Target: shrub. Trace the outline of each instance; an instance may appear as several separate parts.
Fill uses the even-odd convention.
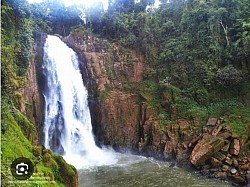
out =
[[[160,86],[157,82],[150,80],[146,80],[142,82],[140,89],[140,95],[146,100],[149,107],[153,109],[159,109],[160,107],[161,102],[161,98],[160,98],[162,90],[161,90]]]
[[[216,77],[216,80],[219,85],[225,87],[231,87],[239,85],[243,80],[243,75],[241,71],[239,70],[238,70],[231,65],[228,65],[218,70],[215,77]]]

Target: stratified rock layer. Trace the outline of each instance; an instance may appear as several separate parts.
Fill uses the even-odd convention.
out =
[[[206,161],[212,156],[220,150],[224,145],[224,140],[221,138],[214,136],[206,136],[208,137],[203,137],[203,138],[194,148],[192,152],[190,157],[190,161],[193,165],[197,166],[205,164],[205,160]]]

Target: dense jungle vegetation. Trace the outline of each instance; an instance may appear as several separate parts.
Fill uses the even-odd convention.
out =
[[[102,3],[96,3],[94,7],[87,8],[76,6],[65,7],[62,1],[58,0],[52,1],[48,0],[41,3],[30,4],[24,0],[2,0],[1,5],[1,66],[2,122],[1,126],[2,134],[4,133],[6,124],[11,120],[15,133],[19,133],[19,128],[16,121],[21,119],[30,129],[34,128],[21,113],[15,114],[11,113],[12,108],[16,106],[21,98],[19,90],[25,83],[25,76],[30,60],[34,55],[35,35],[41,32],[66,36],[76,28],[86,30],[93,33],[99,37],[104,38],[125,48],[135,50],[145,58],[146,66],[144,74],[144,80],[140,83],[129,82],[126,91],[139,93],[157,113],[157,117],[166,124],[170,124],[174,119],[181,118],[195,119],[203,123],[211,116],[224,117],[228,124],[232,126],[236,134],[250,137],[250,109],[246,106],[250,101],[250,0],[162,0],[159,9],[153,9],[154,0],[142,0],[138,2],[131,0],[110,0],[108,10],[104,10]],[[21,143],[26,150],[31,150],[32,139]],[[170,105],[163,105],[164,93],[170,94]],[[55,171],[44,171],[54,173],[58,172],[58,166],[52,158],[51,162],[55,167]],[[59,175],[55,180],[61,181]],[[26,154],[24,149],[19,151]],[[8,158],[11,154],[7,155],[2,156]],[[45,170],[45,166],[40,167]]]

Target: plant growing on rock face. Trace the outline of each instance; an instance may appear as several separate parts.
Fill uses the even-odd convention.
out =
[[[173,121],[168,119],[167,115],[164,113],[159,113],[157,119],[158,123],[157,126],[157,130],[161,131],[159,132],[164,132],[164,126],[173,124],[174,123]]]
[[[146,100],[148,105],[150,108],[158,110],[160,108],[160,104],[161,98],[160,98],[162,90],[157,82],[150,80],[146,80],[142,82],[140,89],[140,95]]]

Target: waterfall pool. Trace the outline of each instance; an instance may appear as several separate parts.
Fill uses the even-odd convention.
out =
[[[175,167],[169,167],[170,163],[158,161],[152,158],[147,158],[140,156],[115,153],[117,159],[117,163],[110,165],[106,165],[95,167],[91,167],[83,169],[78,170],[79,180],[79,187],[227,187],[232,186],[228,183],[213,179],[209,179],[201,176],[200,177],[192,171],[187,171],[183,169]]]

